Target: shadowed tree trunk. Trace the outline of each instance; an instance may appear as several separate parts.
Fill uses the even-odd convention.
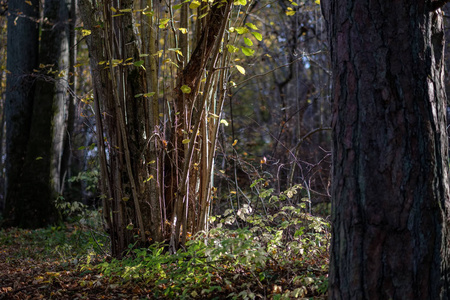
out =
[[[42,25],[39,37],[39,2],[21,3],[24,1],[10,1],[13,10],[8,22],[8,69],[11,73],[8,77],[7,108],[7,150],[6,225],[10,225],[33,228],[44,226],[57,220],[54,204],[57,195],[61,190],[61,164],[66,115],[68,80],[69,46],[69,15],[70,3],[63,0],[45,0]]]
[[[33,122],[37,120],[33,116],[35,110],[48,108],[34,105],[36,75],[34,70],[38,68],[39,32],[39,1],[32,0],[30,5],[23,1],[8,1],[9,10],[8,23],[8,37],[7,68],[9,72],[7,78],[6,115],[6,137],[7,141],[6,152],[6,202],[5,213],[6,226],[37,227],[43,226],[53,221],[54,211],[52,207],[50,180],[49,174],[50,168],[48,148],[34,147],[30,140],[36,132],[32,132]],[[41,142],[51,142],[51,137],[48,133],[38,137],[34,135],[34,140],[40,139]],[[32,167],[33,173],[30,173]]]
[[[443,37],[442,12],[431,8],[431,1],[376,1],[328,0],[321,3],[328,27],[333,71],[332,118],[333,136],[332,235],[329,296],[333,299],[449,299],[449,254],[448,213],[449,203],[446,121],[446,97],[443,84]]]

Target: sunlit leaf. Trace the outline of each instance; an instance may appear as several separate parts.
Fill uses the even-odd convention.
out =
[[[249,39],[248,38],[244,38],[244,40],[245,44],[249,46],[253,46],[253,42]]]
[[[91,35],[91,30],[83,29],[82,30],[82,35],[83,37]]]
[[[159,28],[165,28],[170,20],[169,18],[162,18],[164,19],[160,19],[160,23]]]
[[[190,139],[184,139],[183,141],[182,139],[182,144],[188,144],[190,141]]]
[[[258,29],[254,24],[250,23],[246,23],[245,25],[250,28],[254,30],[258,30]]]
[[[255,54],[254,53],[255,51],[249,48],[245,47],[241,47],[242,52],[247,56],[251,56]]]
[[[258,41],[262,41],[262,35],[260,33],[256,32],[251,32],[251,33]]]
[[[244,34],[249,32],[248,28],[244,27],[239,27],[235,28],[235,29],[238,34]]]
[[[156,56],[161,57],[163,53],[163,50],[160,50],[158,51],[154,54],[152,55]]]
[[[185,85],[184,85],[182,86],[181,87],[181,91],[186,94],[189,94],[191,92],[191,88],[189,86]]]
[[[286,13],[287,16],[290,16],[295,15],[296,12],[290,7],[288,7]]]
[[[232,145],[233,146],[235,146],[237,144],[238,140],[236,139],[235,139]]]
[[[219,122],[225,126],[228,126],[229,124],[227,120],[223,119]]]
[[[242,74],[245,75],[246,71],[245,70],[242,66],[238,65],[236,65],[237,70]]]
[[[170,48],[167,50],[175,52],[180,55],[183,56],[182,52],[178,49],[180,48]]]
[[[178,29],[182,32],[180,33],[187,34],[188,32],[189,31],[185,28],[180,28]]]
[[[153,175],[150,175],[145,181],[144,179],[144,183],[145,183],[153,179],[154,178]]]
[[[189,7],[190,9],[194,9],[200,6],[201,4],[199,1],[195,0],[194,0],[190,3]]]
[[[232,46],[234,45],[227,44],[227,46],[228,52],[233,53],[235,53],[239,51],[239,48]]]

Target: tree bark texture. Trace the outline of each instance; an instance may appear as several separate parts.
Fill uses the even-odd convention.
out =
[[[333,72],[332,117],[333,139],[332,236],[329,294],[330,299],[449,299],[449,253],[448,216],[449,200],[446,119],[446,97],[443,84],[443,32],[442,13],[431,9],[432,1],[410,1],[328,0],[321,3],[328,28]]]

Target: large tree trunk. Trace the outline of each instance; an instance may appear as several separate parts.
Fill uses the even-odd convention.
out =
[[[443,85],[443,37],[442,12],[431,10],[431,1],[410,1],[328,0],[321,3],[328,24],[333,72],[333,140],[332,237],[329,293],[331,299],[449,299],[449,256],[448,213],[449,203],[446,120],[446,97]]]
[[[44,112],[51,108],[52,100],[37,104],[34,100],[35,92],[35,81],[38,76],[34,70],[38,69],[39,31],[39,1],[32,0],[31,4],[20,1],[9,1],[8,32],[8,50],[7,67],[10,72],[7,77],[6,120],[7,133],[6,162],[6,204],[5,225],[9,225],[33,228],[43,226],[54,221],[54,212],[50,181],[51,132],[47,130],[47,123],[51,123],[51,119],[47,121],[41,116],[36,116],[35,113]],[[38,131],[43,128],[43,132]]]

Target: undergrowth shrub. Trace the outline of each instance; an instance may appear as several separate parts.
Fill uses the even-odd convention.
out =
[[[265,208],[255,211],[251,204],[245,204],[237,210],[227,210],[223,215],[210,218],[212,229],[207,233],[201,233],[193,237],[186,243],[185,248],[171,255],[164,244],[154,244],[145,249],[134,249],[131,244],[125,259],[103,262],[95,266],[86,264],[86,268],[96,268],[112,280],[120,283],[133,281],[149,287],[157,298],[216,298],[247,299],[262,298],[287,299],[323,295],[327,292],[328,248],[330,235],[329,224],[325,219],[308,214],[304,201],[296,205],[289,200],[302,188],[298,186],[275,197],[271,190],[259,194],[260,199],[265,200]]]

